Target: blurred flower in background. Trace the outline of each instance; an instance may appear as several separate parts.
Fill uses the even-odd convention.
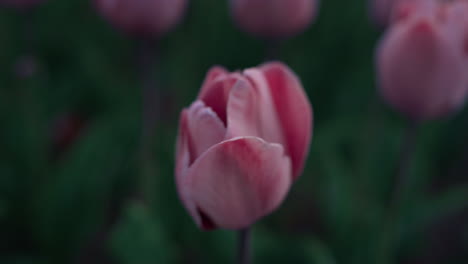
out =
[[[381,43],[377,53],[380,91],[386,100],[396,109],[414,120],[423,120],[441,117],[459,109],[464,102],[468,93],[468,36],[466,18],[468,3],[446,3],[434,4],[429,1],[406,6],[400,10],[396,20],[389,28]]]
[[[410,11],[407,9],[418,9],[424,6],[437,4],[437,2],[441,2],[445,0],[370,0],[368,1],[370,17],[374,24],[382,28],[384,28],[391,24],[397,14],[394,13],[397,13],[400,15]]]
[[[234,20],[241,29],[255,36],[267,39],[280,39],[293,36],[305,30],[308,25],[313,21],[316,15],[318,7],[318,0],[230,0],[231,13]]]
[[[379,26],[382,27],[386,27],[389,22],[391,14],[391,12],[394,6],[397,2],[406,1],[408,0],[369,0],[368,4],[369,6],[369,10],[370,16],[374,23]]]
[[[180,22],[189,2],[186,0],[125,0],[94,0],[96,6],[104,17],[117,27],[132,35],[146,35],[159,37],[169,31]]]
[[[246,228],[278,207],[288,192],[292,181],[296,179],[302,171],[311,139],[312,119],[312,112],[310,104],[299,80],[287,66],[279,63],[269,63],[257,68],[247,69],[242,73],[236,72],[230,73],[220,68],[214,68],[208,73],[197,100],[187,109],[182,112],[177,143],[176,166],[176,178],[180,196],[186,207],[200,228],[207,229],[217,228],[236,229]]]

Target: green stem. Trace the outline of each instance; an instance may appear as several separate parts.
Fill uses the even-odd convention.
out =
[[[265,42],[266,49],[265,54],[265,61],[267,61],[278,60],[280,47],[281,45],[281,40],[272,38],[273,39],[266,39]]]
[[[238,231],[238,264],[250,264],[251,262],[251,229],[252,228],[248,227],[246,228]]]
[[[142,116],[140,145],[141,153],[141,175],[138,194],[139,198],[145,202],[151,203],[154,198],[153,194],[155,173],[155,164],[154,153],[152,152],[154,141],[154,134],[159,115],[159,91],[155,75],[158,71],[158,52],[157,40],[145,38],[139,41],[138,60],[142,90]]]
[[[391,259],[395,252],[395,244],[398,233],[398,220],[404,200],[410,186],[410,174],[411,166],[415,151],[419,126],[420,123],[410,120],[407,127],[402,141],[400,154],[393,192],[391,198],[387,216],[383,226],[382,235],[378,250],[377,261],[379,263],[392,263],[392,259]]]

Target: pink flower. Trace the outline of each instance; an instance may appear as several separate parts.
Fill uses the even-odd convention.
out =
[[[216,67],[210,70],[197,99],[189,108],[183,110],[181,114],[176,157],[176,178],[179,194],[185,206],[199,227],[203,229],[221,228],[232,229],[244,228],[276,209],[284,199],[292,182],[301,174],[311,138],[312,112],[310,104],[298,78],[282,63],[270,63],[257,68],[248,69],[243,72],[228,73],[224,69]]]
[[[305,30],[314,18],[317,11],[317,0],[230,0],[232,16],[241,29],[251,34],[266,38],[282,38],[297,34]]]
[[[370,0],[370,15],[373,20],[378,26],[385,27],[392,23],[395,18],[409,11],[409,10],[422,9],[435,4],[440,0]]]
[[[30,8],[35,6],[45,1],[43,0],[0,0],[0,5],[17,8]]]
[[[104,17],[117,27],[133,35],[142,35],[161,36],[169,31],[181,20],[187,5],[187,0],[94,0],[98,9]]]
[[[458,109],[465,101],[468,91],[468,35],[466,17],[467,13],[462,10],[464,5],[467,12],[466,3],[458,3],[454,4],[440,4],[419,8],[407,9],[399,15],[384,37],[377,51],[377,61],[380,92],[389,104],[402,113],[415,120],[435,119],[446,115]]]

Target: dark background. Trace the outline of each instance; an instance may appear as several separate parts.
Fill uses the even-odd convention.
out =
[[[163,114],[157,122],[154,137],[152,168],[153,177],[144,183],[152,196],[144,202],[134,196],[141,184],[140,126],[141,122],[141,83],[135,58],[138,41],[114,29],[94,11],[90,2],[82,0],[50,0],[38,8],[32,16],[11,9],[1,8],[0,16],[0,263],[234,263],[236,239],[235,233],[230,231],[203,232],[198,230],[178,200],[173,177],[174,149],[179,111],[194,99],[208,69],[215,63],[234,70],[262,64],[266,52],[264,43],[238,30],[230,19],[226,0],[193,0],[183,23],[160,41],[159,78]],[[412,263],[468,263],[468,108],[447,119],[424,124],[418,135],[415,156],[396,216],[390,217],[388,211],[402,138],[407,122],[382,103],[375,86],[374,51],[381,33],[369,20],[365,1],[323,0],[317,19],[306,32],[283,43],[277,58],[287,63],[300,77],[314,108],[314,136],[306,168],[281,208],[255,225],[253,233],[254,263],[310,263],[323,264],[346,263]],[[32,78],[19,77],[29,67],[36,68]]]

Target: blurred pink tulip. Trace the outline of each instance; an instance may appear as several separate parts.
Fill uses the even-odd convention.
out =
[[[187,0],[94,0],[98,9],[104,17],[117,27],[132,35],[146,35],[159,37],[166,33],[175,27],[181,20],[188,3]]]
[[[381,27],[387,27],[395,18],[403,15],[412,11],[410,10],[424,9],[437,3],[437,2],[442,0],[370,0],[370,15],[375,24]]]
[[[46,0],[0,0],[0,5],[5,6],[17,8],[30,8],[35,6],[45,1]]]
[[[424,8],[408,9],[394,23],[384,37],[377,51],[377,61],[380,89],[381,93],[388,103],[400,112],[417,121],[440,118],[458,109],[465,102],[468,91],[468,35],[466,19],[466,3],[441,3]]]
[[[197,100],[188,108],[183,110],[181,114],[176,157],[176,178],[179,194],[185,206],[199,227],[206,230],[215,228],[238,229],[244,228],[276,209],[284,199],[292,183],[302,171],[311,139],[312,119],[312,109],[299,80],[290,69],[280,63],[269,63],[259,67],[239,72],[229,73],[223,69],[216,67],[210,70],[203,85]]]
[[[403,0],[370,0],[369,2],[370,6],[369,11],[370,11],[370,15],[375,24],[376,24],[381,27],[386,27],[389,23],[393,7],[395,6],[397,2],[401,2]]]
[[[234,19],[241,29],[251,34],[265,38],[282,38],[297,34],[305,30],[314,18],[316,14],[318,5],[317,0],[230,0],[231,12]]]

